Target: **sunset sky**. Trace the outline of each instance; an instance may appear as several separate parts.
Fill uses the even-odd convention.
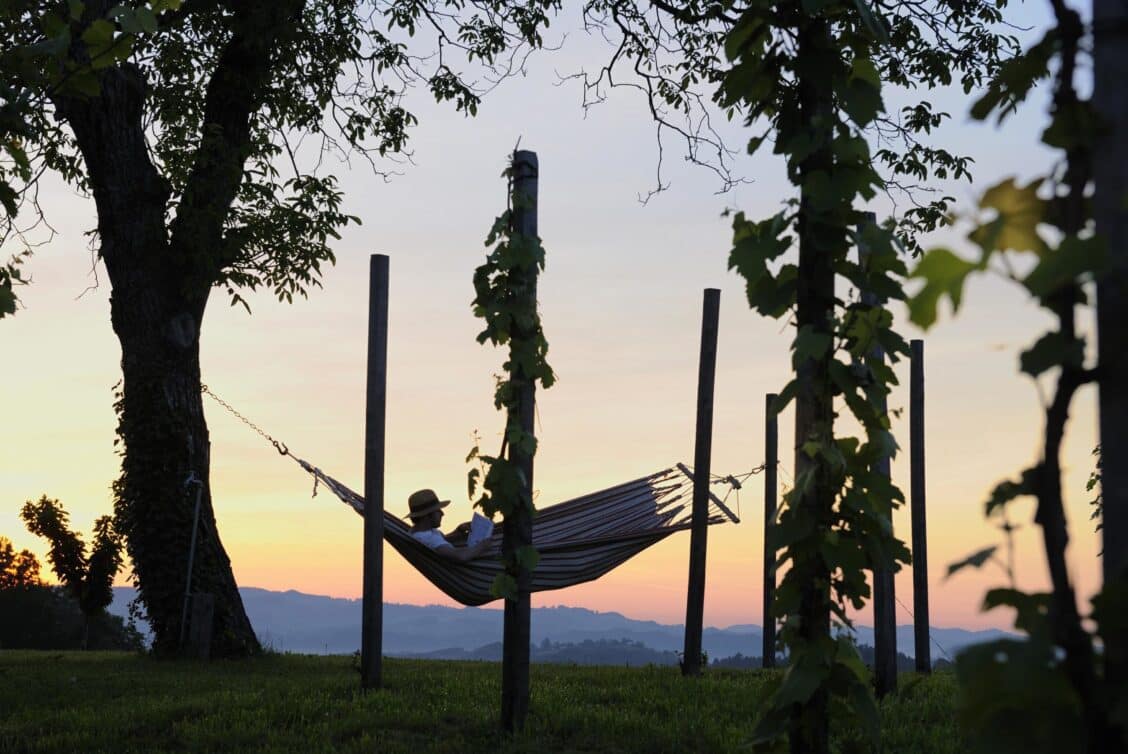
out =
[[[721,196],[714,175],[683,162],[680,143],[668,138],[663,169],[671,188],[644,205],[637,198],[653,186],[657,157],[653,126],[640,99],[624,90],[584,116],[576,83],[556,85],[559,75],[600,66],[609,49],[565,18],[554,30],[568,33],[562,50],[533,56],[528,75],[507,82],[488,96],[477,118],[466,119],[417,91],[409,102],[422,121],[413,136],[414,163],[386,182],[360,162],[339,168],[347,211],[362,218],[334,246],[338,261],[309,299],[284,306],[267,295],[251,295],[252,316],[215,293],[201,333],[205,384],[299,454],[359,490],[362,484],[368,255],[385,252],[391,259],[386,498],[402,514],[410,491],[427,486],[452,499],[448,524],[469,518],[464,459],[477,429],[487,449],[496,449],[503,420],[492,407],[493,378],[505,354],[474,342],[481,323],[471,316],[472,271],[483,259],[485,233],[506,202],[501,170],[517,141],[540,156],[540,232],[548,254],[539,297],[558,385],[538,395],[537,503],[544,505],[692,459],[697,349],[703,288],[722,289],[713,470],[737,474],[763,463],[763,397],[788,381],[790,329],[750,312],[739,277],[725,270],[731,230],[721,211],[738,207],[756,218],[775,212],[791,191],[771,150],[736,165],[751,182]],[[20,291],[25,309],[0,323],[7,419],[0,476],[0,534],[44,557],[45,544],[27,533],[17,515],[23,501],[44,494],[61,499],[82,532],[110,508],[109,486],[117,474],[111,389],[119,378],[120,349],[109,324],[109,285],[83,234],[95,227],[93,202],[48,179],[40,196],[58,236],[27,265],[34,283]],[[1050,322],[1005,281],[980,278],[969,286],[962,311],[924,336],[901,319],[902,333],[926,339],[929,551],[934,626],[1010,627],[1007,614],[978,612],[984,590],[1005,580],[997,568],[944,578],[947,564],[1001,538],[982,517],[982,504],[993,484],[1033,463],[1041,428],[1039,393],[1017,370],[1018,355]],[[358,598],[361,587],[361,520],[326,492],[310,499],[311,479],[241,423],[208,400],[213,493],[220,530],[240,585]],[[680,534],[651,549],[597,582],[534,597],[534,605],[574,605],[667,622],[684,621],[689,536]],[[1043,122],[1044,92],[1002,130],[967,121],[968,99],[956,90],[933,98],[954,117],[938,134],[949,149],[974,156],[976,184],[937,184],[967,207],[984,188],[1011,174],[1025,179],[1046,169],[1049,153],[1035,145]],[[710,529],[705,624],[761,623],[762,477],[754,477],[739,497],[745,523]],[[1099,583],[1098,552],[1085,489],[1096,439],[1094,390],[1085,388],[1075,402],[1063,461],[1072,541],[1067,558],[1084,607]],[[1017,570],[1020,587],[1038,589],[1048,582],[1030,501],[1018,504]],[[392,602],[452,604],[387,547],[384,595]],[[894,462],[894,476],[908,492],[907,413],[894,423],[905,452]],[[790,481],[793,413],[781,417],[782,481]],[[908,365],[904,362],[891,406],[907,408]],[[1041,26],[1041,5],[1014,12],[1019,26]],[[960,234],[949,230],[931,240],[968,252]],[[912,606],[911,574],[898,576],[898,598]],[[724,133],[739,153],[747,133],[735,124]],[[895,518],[898,533],[909,539],[906,509]],[[908,101],[890,91],[887,105]]]

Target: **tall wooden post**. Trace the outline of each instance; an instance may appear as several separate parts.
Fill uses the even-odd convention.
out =
[[[508,731],[520,730],[524,727],[529,705],[529,672],[531,629],[530,572],[522,566],[517,573],[517,601],[505,599],[504,614],[502,678],[502,727]],[[537,205],[539,165],[537,155],[530,151],[516,151],[513,156],[512,199],[514,233],[529,238],[537,238]],[[519,507],[516,515],[507,516],[503,525],[503,549],[507,555],[532,544],[532,517],[526,509]],[[528,434],[534,434],[535,400],[534,381],[525,375],[520,385],[519,408],[521,427]],[[510,445],[509,458],[522,470],[527,484],[525,492],[531,501],[533,486],[533,457]],[[535,305],[538,269],[535,264],[526,270],[528,284],[525,289]],[[517,340],[521,333],[513,333],[513,339]]]
[[[897,689],[896,640],[896,620],[893,570],[884,566],[873,569],[873,589],[875,649],[875,690],[879,698]],[[872,291],[861,291],[861,300],[864,305],[877,306],[884,302]],[[887,477],[890,475],[890,458],[886,456],[877,461],[876,470]],[[880,364],[884,359],[883,348],[875,347],[865,360]],[[869,250],[859,243],[859,262],[863,265],[867,264]],[[866,220],[858,229],[859,234],[867,224],[873,224],[876,220],[874,213],[866,213]],[[885,398],[881,397],[879,409],[884,413],[886,409]]]
[[[703,300],[703,313],[697,398],[692,518],[685,632],[682,666],[683,676],[700,675],[701,663],[708,521],[714,386],[719,317],[720,289],[705,289]]]
[[[386,402],[389,260],[386,255],[375,254],[370,257],[369,327],[368,334],[364,479],[365,512],[364,517],[362,623],[361,658],[361,689],[374,689],[382,686],[382,627],[385,429]]]
[[[774,408],[778,395],[768,393],[765,402],[764,519],[763,574],[762,667],[767,668],[775,667],[776,623],[772,608],[776,584],[776,553],[773,543],[773,528],[777,511],[778,478],[778,418]]]
[[[1104,127],[1099,130],[1094,152],[1101,158],[1093,161],[1094,191],[1092,201],[1096,231],[1106,246],[1108,269],[1097,279],[1097,297],[1099,433],[1102,469],[1102,583],[1111,590],[1128,580],[1128,328],[1128,223],[1128,139],[1128,87],[1128,8],[1122,0],[1093,0],[1092,7],[1093,53],[1093,106]],[[1107,688],[1128,688],[1128,632],[1118,631],[1105,635],[1103,658]]]
[[[929,611],[926,518],[925,457],[924,342],[915,338],[911,343],[910,392],[910,453],[911,539],[913,564],[915,665],[917,672],[931,673],[929,626]]]

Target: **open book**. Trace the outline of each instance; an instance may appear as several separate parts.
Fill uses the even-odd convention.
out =
[[[467,546],[472,546],[490,538],[492,536],[494,525],[492,521],[479,513],[475,512],[470,523],[470,530],[467,541]]]

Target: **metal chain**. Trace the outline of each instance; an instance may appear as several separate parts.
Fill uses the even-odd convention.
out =
[[[271,443],[280,454],[284,456],[289,455],[289,451],[285,444],[273,438],[253,422],[244,416],[232,406],[212,392],[206,385],[201,384],[201,391],[209,396],[224,408],[261,436]]]

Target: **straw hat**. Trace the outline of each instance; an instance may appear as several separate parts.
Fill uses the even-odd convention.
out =
[[[450,504],[451,500],[446,500],[440,501],[438,497],[434,491],[430,489],[423,489],[412,493],[409,497],[409,512],[406,517],[414,520],[421,517],[426,516],[445,507]]]

